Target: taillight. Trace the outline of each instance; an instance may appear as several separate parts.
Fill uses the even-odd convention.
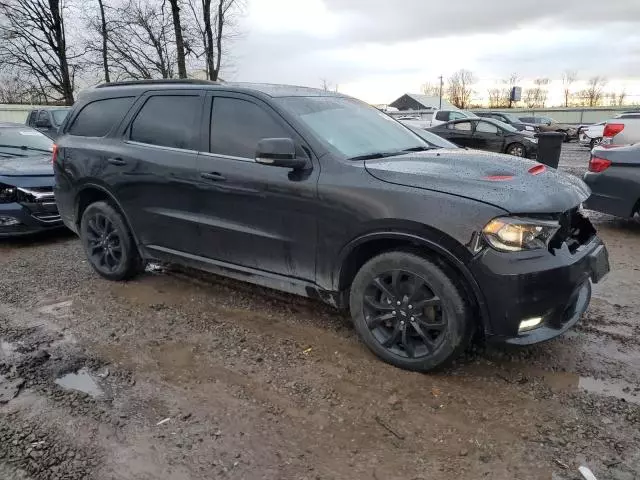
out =
[[[54,165],[57,161],[58,151],[58,147],[55,143],[53,146],[52,153],[52,162]]]
[[[609,160],[593,156],[589,162],[589,171],[591,172],[598,173],[603,171],[610,167],[612,162]]]
[[[613,137],[623,131],[625,127],[625,125],[620,123],[607,123],[605,126],[603,133],[603,137],[609,137],[609,138]]]

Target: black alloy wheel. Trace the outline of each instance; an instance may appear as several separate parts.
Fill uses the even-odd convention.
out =
[[[86,231],[89,256],[92,263],[110,274],[115,271],[122,265],[123,257],[121,232],[117,231],[112,222],[105,215],[100,212],[95,212],[88,218]]]
[[[388,251],[372,258],[361,267],[351,284],[350,293],[350,309],[357,333],[370,350],[383,360],[400,368],[417,371],[427,371],[442,367],[457,357],[469,343],[474,329],[474,324],[470,302],[455,273],[414,251]]]
[[[436,351],[443,340],[447,326],[446,316],[443,311],[441,300],[428,286],[425,279],[414,273],[400,270],[395,270],[378,276],[368,285],[363,298],[365,317],[367,325],[373,336],[383,347],[402,357],[415,358],[425,357]]]
[[[90,263],[96,272],[109,280],[122,280],[130,278],[142,271],[144,266],[130,231],[121,213],[108,203],[100,201],[89,205],[83,213],[80,226],[80,235],[85,252]]]

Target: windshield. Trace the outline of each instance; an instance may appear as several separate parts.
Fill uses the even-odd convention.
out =
[[[52,151],[53,143],[50,138],[34,129],[27,127],[6,127],[0,129],[0,157],[24,157],[38,155]]]
[[[515,123],[522,123],[520,119],[514,115],[510,113],[501,113],[502,116],[510,121],[510,122]]]
[[[513,126],[498,120],[492,119],[491,122],[504,130],[511,132],[518,132],[518,130],[514,127]]]
[[[286,97],[278,99],[284,107],[301,121],[336,152],[347,158],[351,158],[377,154],[392,155],[399,154],[408,149],[418,149],[425,146],[424,142],[408,129],[377,109],[354,99],[342,97]]]
[[[64,121],[69,111],[68,109],[63,109],[59,110],[53,110],[52,113],[53,119],[55,124],[57,125],[61,125]]]

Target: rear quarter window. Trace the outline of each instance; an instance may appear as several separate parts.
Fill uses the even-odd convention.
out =
[[[134,102],[134,97],[121,97],[94,101],[86,105],[75,118],[68,130],[69,135],[91,137],[103,137],[109,133],[114,126],[120,122]]]

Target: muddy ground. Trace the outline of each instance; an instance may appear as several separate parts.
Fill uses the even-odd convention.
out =
[[[427,375],[405,372],[378,361],[361,345],[346,317],[319,303],[207,275],[189,276],[166,269],[153,269],[130,283],[109,283],[94,274],[85,260],[77,238],[67,234],[0,243],[0,479],[454,479],[576,479],[579,465],[588,465],[600,479],[632,480],[640,477],[640,223],[593,214],[593,219],[609,248],[613,270],[604,283],[596,286],[591,309],[578,327],[561,338],[539,346],[522,349],[478,347],[447,372]],[[573,144],[566,146],[561,167],[578,174],[586,169],[587,150]]]

